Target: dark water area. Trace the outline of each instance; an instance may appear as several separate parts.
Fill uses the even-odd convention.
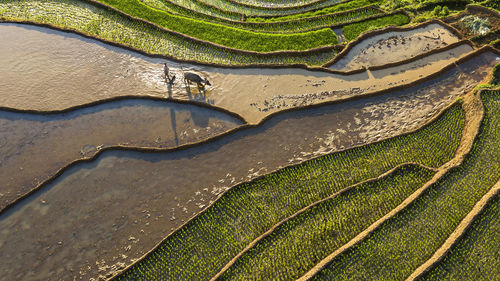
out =
[[[242,125],[241,121],[219,111],[192,105],[160,101],[130,99],[110,102],[66,113],[46,114],[46,115],[0,111],[0,177],[2,181],[0,188],[0,209],[54,175],[58,171],[75,160],[94,156],[101,149],[112,146],[165,148],[169,148],[210,138]]]
[[[275,170],[288,164],[296,163],[335,151],[380,140],[419,128],[446,106],[465,93],[471,90],[483,79],[496,63],[499,57],[491,53],[486,53],[467,62],[439,77],[414,88],[377,97],[278,115],[258,127],[243,130],[211,143],[181,151],[165,153],[148,153],[124,151],[106,151],[93,162],[80,164],[64,172],[62,176],[0,216],[0,250],[5,261],[0,266],[0,274],[8,279],[38,280],[46,278],[71,279],[75,276],[93,277],[130,264],[189,218],[205,208],[222,192],[238,183]]]

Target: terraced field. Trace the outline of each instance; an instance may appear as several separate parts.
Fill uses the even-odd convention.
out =
[[[0,0],[0,273],[3,280],[495,280],[500,279],[499,228],[500,150],[500,15],[496,1],[265,0]]]

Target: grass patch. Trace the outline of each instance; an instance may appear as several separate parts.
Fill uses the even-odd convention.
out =
[[[463,218],[470,212],[474,205],[500,178],[500,104],[500,96],[497,92],[483,94],[482,99],[485,106],[485,116],[481,125],[479,134],[473,145],[471,152],[465,159],[461,166],[450,171],[401,212],[381,226],[363,241],[336,258],[323,270],[317,274],[313,280],[403,280],[408,276],[419,266],[431,257],[455,229]]]
[[[179,35],[174,35],[160,30],[142,22],[131,20],[123,16],[84,2],[67,0],[32,0],[28,1],[14,0],[0,0],[0,16],[8,20],[17,20],[51,24],[66,29],[72,29],[113,42],[119,43],[151,53],[167,55],[177,58],[208,63],[231,64],[287,64],[300,63],[312,65],[321,65],[330,60],[336,54],[332,49],[314,53],[308,52],[299,53],[293,56],[277,54],[258,56],[243,52],[235,52],[211,45],[198,42]]]
[[[500,274],[500,255],[499,251],[500,239],[500,195],[497,195],[480,215],[476,219],[458,243],[451,250],[441,262],[424,276],[420,280],[424,281],[459,280],[495,280]]]
[[[134,17],[142,19],[156,24],[167,29],[171,30],[200,39],[236,49],[261,52],[269,52],[283,50],[305,50],[323,46],[334,45],[338,43],[337,38],[331,29],[321,29],[321,30],[290,34],[274,34],[255,32],[235,28],[176,15],[152,8],[137,0],[99,0],[97,1],[106,4]]]
[[[350,41],[358,37],[363,32],[387,26],[396,25],[401,26],[409,23],[410,19],[407,15],[403,14],[396,14],[374,19],[361,22],[347,25],[343,27],[343,32],[346,38],[346,40]]]
[[[375,177],[400,164],[412,161],[421,163],[427,166],[438,167],[453,157],[460,141],[464,123],[464,113],[460,104],[456,104],[443,114],[439,119],[422,129],[410,134],[314,159],[292,167],[286,168],[253,181],[234,187],[203,213],[187,224],[179,231],[170,236],[151,254],[124,273],[118,280],[207,280],[218,272],[224,265],[253,240],[266,231],[273,225],[312,203],[327,197],[339,190],[358,182]]]
[[[323,202],[285,223],[239,258],[236,262],[219,280],[246,280],[250,279],[263,280],[295,280],[304,274],[320,261],[398,205],[426,182],[430,180],[435,173],[418,166],[409,165],[402,167],[383,179],[363,184],[332,199]]]

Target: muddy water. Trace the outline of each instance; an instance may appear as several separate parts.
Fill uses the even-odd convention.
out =
[[[389,32],[371,37],[356,44],[347,54],[347,55],[328,68],[331,69],[345,71],[360,69],[364,67],[376,66],[401,61],[459,41],[460,39],[444,27],[439,24],[430,24],[428,26],[408,31],[401,31]]]
[[[206,207],[219,194],[234,184],[274,170],[280,167],[344,148],[366,143],[396,135],[419,127],[440,110],[482,80],[499,58],[491,53],[485,53],[438,78],[411,89],[377,97],[277,116],[256,128],[248,129],[206,145],[171,153],[148,153],[109,151],[102,154],[96,161],[76,166],[67,171],[55,181],[14,208],[0,216],[0,251],[2,255],[0,274],[8,280],[20,279],[24,280],[90,278],[118,269],[131,263],[190,217]]]
[[[177,77],[176,82],[171,89],[167,88],[162,73],[162,60],[150,58],[99,43],[95,41],[45,28],[31,27],[22,25],[0,24],[0,68],[2,89],[0,93],[0,105],[14,108],[50,110],[61,109],[106,98],[127,95],[147,95],[199,101],[227,109],[241,115],[250,123],[257,123],[270,114],[290,107],[313,104],[377,91],[408,83],[440,70],[457,59],[462,53],[444,53],[417,69],[411,64],[373,72],[346,76],[300,69],[234,69],[196,66],[169,62],[171,73]],[[203,77],[207,77],[212,85],[204,91],[200,90],[194,85],[188,86],[182,82],[183,73],[187,70],[197,72]]]
[[[44,115],[5,112],[0,110],[0,176],[2,183],[0,190],[0,209],[52,176],[66,165],[80,158],[93,157],[98,150],[109,146],[150,147],[169,148],[206,139],[239,126],[242,122],[224,113],[196,106],[157,101],[139,100],[125,100],[112,102],[74,111],[69,113]]]
[[[167,89],[161,79],[161,68],[155,69],[152,65],[158,66],[159,60],[152,60],[142,56],[137,56],[130,52],[124,52],[120,49],[78,36],[49,29],[17,24],[0,24],[0,82],[1,86],[0,97],[1,105],[20,108],[48,110],[67,108],[72,106],[115,96],[134,95],[148,95],[163,96],[167,95]]]

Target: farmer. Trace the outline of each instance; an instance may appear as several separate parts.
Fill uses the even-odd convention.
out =
[[[175,75],[174,74],[171,78],[169,74],[169,69],[166,62],[165,64],[164,62],[164,69],[163,67],[166,82],[170,85],[172,85],[174,83],[175,79]]]

